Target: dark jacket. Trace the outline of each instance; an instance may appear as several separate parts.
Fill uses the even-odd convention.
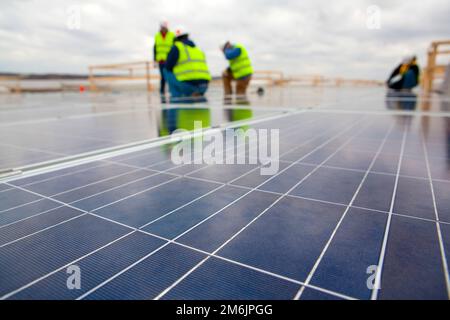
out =
[[[408,84],[404,83],[405,81],[405,75],[401,75],[403,76],[397,81],[393,83],[390,83],[392,79],[400,74],[400,71],[403,64],[400,64],[399,66],[394,69],[387,81],[388,86],[392,89],[398,90],[401,89],[410,89],[418,84],[419,81],[420,71],[419,67],[415,64],[410,65],[408,69],[408,72],[412,72],[413,74],[414,79],[412,81],[408,77]]]

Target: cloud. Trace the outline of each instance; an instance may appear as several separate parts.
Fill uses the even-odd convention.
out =
[[[268,69],[281,70],[288,74],[319,74],[352,77],[384,79],[394,65],[408,52],[418,53],[420,63],[424,64],[426,49],[432,40],[449,38],[450,32],[448,18],[450,14],[450,3],[446,0],[412,1],[362,0],[333,2],[322,0],[299,1],[277,0],[189,0],[169,0],[162,1],[146,0],[122,1],[112,0],[83,1],[29,0],[23,1],[3,0],[0,4],[0,71],[23,72],[63,72],[86,73],[88,64],[96,64],[151,59],[153,37],[162,19],[168,19],[172,25],[183,24],[189,29],[193,40],[205,50],[212,72],[217,75],[227,65],[218,47],[225,40],[242,42],[249,50],[256,69]],[[380,9],[380,29],[367,29],[367,8],[373,4]],[[80,14],[80,29],[70,27],[77,9]]]

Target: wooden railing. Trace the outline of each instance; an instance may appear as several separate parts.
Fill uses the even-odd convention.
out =
[[[433,89],[433,84],[436,79],[442,79],[445,73],[447,65],[443,64],[438,64],[440,58],[450,55],[450,40],[443,41],[436,41],[432,42],[428,51],[427,64],[426,68],[424,70],[422,78],[422,87],[425,93],[430,93]]]
[[[270,85],[284,85],[291,84],[303,86],[310,86],[314,87],[331,86],[335,87],[346,86],[380,86],[385,85],[383,81],[374,80],[354,79],[345,78],[339,77],[327,77],[320,75],[306,75],[290,76],[286,76],[280,71],[255,71],[253,77],[254,80],[259,80],[266,81]]]
[[[4,87],[5,88],[11,93],[21,93],[22,89],[21,88],[21,82],[22,78],[19,76],[0,76],[0,87]]]
[[[151,83],[152,79],[159,79],[159,75],[151,74],[153,67],[153,63],[149,61],[140,61],[136,62],[122,63],[117,64],[99,65],[89,66],[89,82],[91,91],[98,91],[102,85],[107,86],[114,82],[129,80],[145,80],[146,88],[147,91],[152,91],[153,87]],[[103,74],[95,74],[100,71]]]

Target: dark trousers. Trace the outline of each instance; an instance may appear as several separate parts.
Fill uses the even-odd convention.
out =
[[[161,94],[165,94],[165,90],[166,80],[164,75],[165,63],[159,63],[159,68],[161,80],[160,81],[160,92]]]

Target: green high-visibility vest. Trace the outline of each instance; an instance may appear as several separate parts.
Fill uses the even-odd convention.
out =
[[[179,56],[178,61],[173,70],[174,75],[178,81],[206,80],[210,81],[211,78],[203,51],[197,47],[193,47],[186,45],[180,41],[177,41],[173,44],[179,49]]]
[[[158,32],[155,36],[155,41],[156,53],[155,60],[158,61],[166,61],[169,53],[174,42],[175,37],[174,33],[169,31],[164,38],[161,33],[162,32]]]
[[[195,129],[193,122],[200,121],[203,129],[211,126],[211,113],[210,109],[199,108],[194,109],[188,108],[169,109],[162,110],[162,119],[160,129],[160,136],[166,136],[170,134],[177,129],[183,129],[191,131]]]
[[[242,45],[238,44],[237,44],[233,47],[241,49],[241,54],[236,58],[230,60],[229,62],[232,73],[234,79],[239,79],[250,75],[253,74],[253,70],[250,59],[248,55],[247,51]]]

